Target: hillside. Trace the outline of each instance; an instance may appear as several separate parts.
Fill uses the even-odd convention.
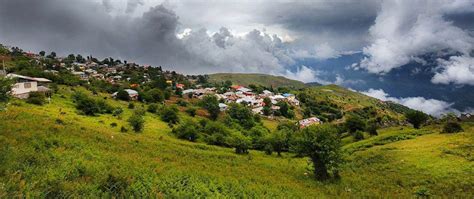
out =
[[[223,82],[229,80],[234,84],[242,85],[247,86],[251,84],[259,85],[267,87],[273,87],[275,88],[280,87],[303,88],[307,86],[304,83],[296,80],[292,80],[281,76],[275,76],[263,74],[258,74],[236,73],[218,73],[214,74],[209,74],[209,82]]]
[[[170,128],[155,115],[148,112],[145,116],[146,123],[143,133],[121,133],[119,126],[127,126],[126,121],[108,114],[91,117],[79,115],[70,99],[72,89],[88,92],[80,87],[60,87],[59,92],[52,97],[51,103],[41,106],[28,104],[20,100],[13,100],[6,111],[0,113],[0,161],[0,197],[9,198],[13,196],[30,197],[104,197],[112,195],[167,197],[251,197],[255,198],[270,197],[308,198],[325,197],[397,197],[404,198],[417,196],[468,197],[474,195],[474,163],[472,158],[474,138],[474,124],[464,123],[465,132],[452,135],[440,134],[437,126],[430,126],[417,130],[407,127],[397,127],[379,130],[379,136],[345,145],[348,157],[341,171],[341,179],[333,182],[319,182],[307,175],[307,158],[294,158],[292,154],[285,153],[280,157],[253,150],[247,155],[236,155],[232,149],[179,140],[170,133]],[[127,118],[132,112],[124,101],[107,100],[114,106],[123,107],[123,118]],[[96,98],[107,98],[108,94],[99,94]],[[111,123],[118,123],[117,127],[111,127]]]

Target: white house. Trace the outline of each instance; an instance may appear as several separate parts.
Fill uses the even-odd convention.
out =
[[[310,117],[312,118],[308,118],[301,120],[298,122],[301,128],[304,128],[314,124],[320,124],[322,123],[320,119],[316,117]]]
[[[219,105],[220,111],[224,111],[227,110],[228,107],[229,106],[223,103],[219,103]]]
[[[11,95],[18,98],[23,99],[25,99],[29,97],[29,93],[32,92],[48,92],[51,90],[50,89],[46,87],[46,84],[51,82],[52,81],[44,78],[39,78],[24,76],[16,74],[8,74],[7,76],[8,78],[12,78],[16,80],[16,82],[13,86],[11,91]]]
[[[124,92],[125,90],[128,94],[131,100],[138,100],[138,97],[139,95],[137,91],[130,89],[125,89]],[[115,98],[117,96],[118,92],[116,92],[111,95]]]

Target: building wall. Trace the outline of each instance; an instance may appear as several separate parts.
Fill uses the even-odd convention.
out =
[[[38,86],[37,82],[32,81],[30,82],[20,82],[13,85],[12,90],[12,95],[16,97],[21,98],[25,97],[25,93],[28,93],[34,91],[38,91]],[[27,95],[26,96],[27,98]]]

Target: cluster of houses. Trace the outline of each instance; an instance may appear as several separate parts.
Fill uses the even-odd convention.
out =
[[[244,87],[245,86],[236,85],[231,87],[231,89],[224,93],[220,94],[216,92],[216,88],[208,88],[188,89],[183,91],[183,94],[192,94],[191,96],[196,98],[200,98],[205,95],[211,94],[216,96],[222,103],[218,104],[222,111],[226,111],[228,103],[245,103],[251,108],[253,113],[258,114],[263,114],[262,110],[265,105],[264,98],[269,98],[273,104],[271,108],[273,110],[279,110],[280,106],[274,105],[281,101],[284,101],[294,106],[299,106],[300,102],[296,99],[295,95],[287,93],[281,94],[277,94],[267,90],[265,90],[261,93],[256,93],[252,91],[252,89]]]

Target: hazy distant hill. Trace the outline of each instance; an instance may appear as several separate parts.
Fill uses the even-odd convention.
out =
[[[232,81],[233,84],[245,85],[254,84],[270,87],[270,86],[277,87],[284,87],[303,88],[307,86],[304,83],[296,80],[292,80],[281,76],[275,76],[263,74],[255,74],[233,73],[218,73],[214,74],[209,75],[211,82],[222,82],[228,80]]]

